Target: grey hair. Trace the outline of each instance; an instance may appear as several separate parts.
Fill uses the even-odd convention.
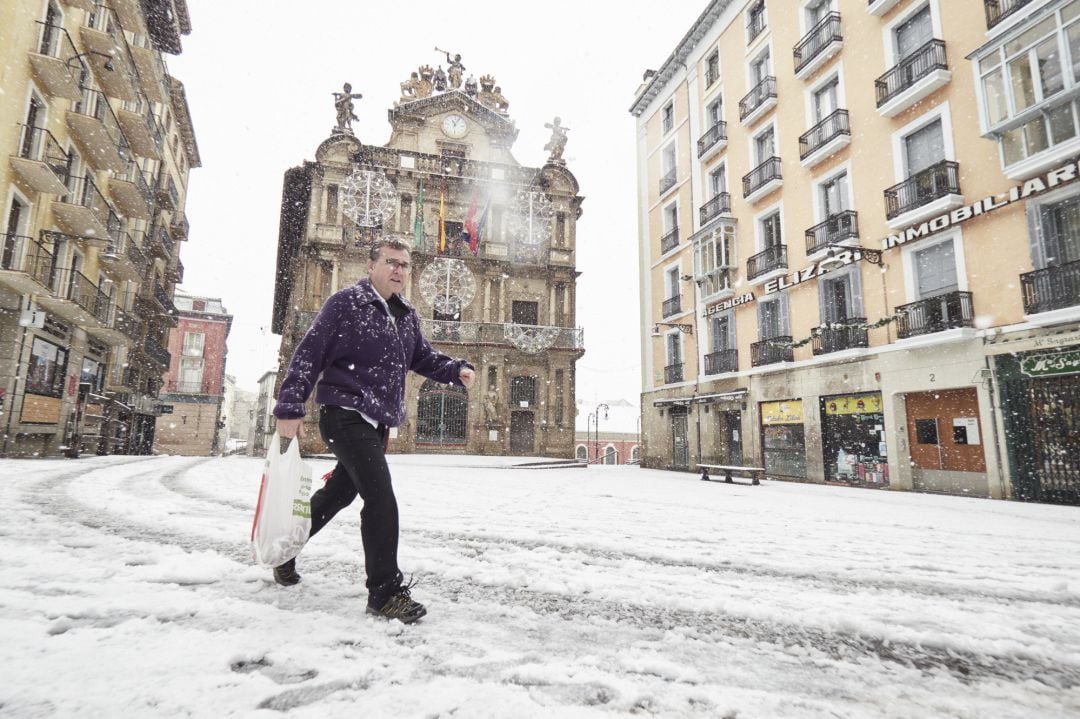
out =
[[[374,241],[371,246],[369,252],[369,259],[373,261],[378,260],[382,249],[386,248],[394,250],[409,252],[411,256],[411,249],[408,244],[400,239],[392,237],[383,237]]]

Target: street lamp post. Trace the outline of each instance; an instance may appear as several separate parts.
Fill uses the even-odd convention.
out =
[[[603,409],[604,413],[604,419],[608,419],[608,414],[609,406],[605,403],[601,403],[596,406],[594,414],[593,414],[596,425],[595,438],[595,453],[597,461],[600,461],[599,446],[599,430],[600,410]]]

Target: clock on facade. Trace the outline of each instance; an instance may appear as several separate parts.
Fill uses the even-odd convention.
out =
[[[467,132],[468,128],[464,117],[457,114],[449,114],[443,120],[442,125],[442,129],[445,134],[452,138],[462,138]]]

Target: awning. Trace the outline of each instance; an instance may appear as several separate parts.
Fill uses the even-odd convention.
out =
[[[710,403],[724,401],[741,401],[748,393],[748,389],[740,389],[729,392],[717,393],[684,397],[661,398],[653,401],[653,406],[676,405],[689,405],[693,403]]]

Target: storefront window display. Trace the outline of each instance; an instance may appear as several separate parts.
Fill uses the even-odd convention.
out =
[[[27,375],[27,392],[47,396],[58,397],[62,395],[64,384],[64,377],[67,364],[67,350],[60,347],[39,337],[35,337],[32,344],[30,360]]]
[[[764,466],[769,477],[775,475],[799,478],[806,478],[805,442],[803,420],[803,400],[784,400],[784,401],[760,403],[760,409]]]
[[[884,422],[881,393],[876,392],[862,394],[821,397],[822,443],[826,481],[855,485],[887,487],[889,482]]]

